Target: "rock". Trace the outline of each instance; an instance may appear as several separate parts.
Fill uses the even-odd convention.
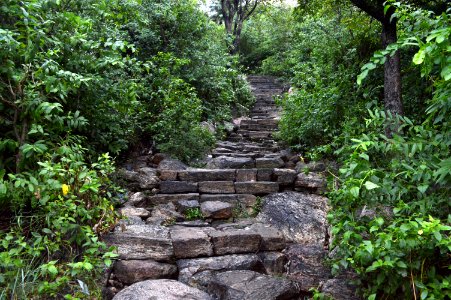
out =
[[[324,189],[326,186],[326,181],[322,175],[315,173],[311,173],[307,174],[303,173],[299,173],[297,176],[295,183],[295,188],[299,188],[318,189]]]
[[[167,225],[173,223],[177,221],[182,221],[184,220],[184,216],[176,211],[176,206],[172,203],[168,203],[166,204],[160,204],[156,206],[152,209],[151,216],[151,217],[146,220],[146,223],[150,224],[159,225]]]
[[[296,172],[300,173],[311,172],[322,172],[326,171],[326,165],[322,162],[311,162],[306,164],[306,163],[301,161],[296,164],[296,169],[295,167]]]
[[[374,219],[381,216],[387,219],[392,219],[394,215],[393,210],[393,208],[389,206],[381,206],[374,208],[369,208],[366,204],[362,209],[359,215],[360,220],[362,218]]]
[[[259,168],[279,168],[284,166],[284,162],[280,157],[274,158],[262,157],[264,158],[256,158],[256,167]]]
[[[322,248],[324,247],[293,244],[285,252],[289,262],[288,273],[289,278],[299,283],[301,290],[307,291],[311,288],[317,288],[321,282],[329,279],[331,275],[329,267],[326,266],[325,259],[327,256],[327,252]]]
[[[145,224],[142,218],[137,216],[129,216],[124,219],[120,220],[117,225],[116,228],[122,228],[123,226],[134,225],[143,225]]]
[[[296,171],[288,169],[274,169],[274,174],[278,180],[276,181],[282,185],[290,185],[294,183],[297,174]]]
[[[210,237],[202,229],[193,227],[173,227],[170,232],[173,244],[175,257],[178,259],[181,258],[193,258],[201,256],[213,256],[213,248],[210,242]]]
[[[262,262],[264,267],[267,274],[274,275],[281,275],[286,273],[287,269],[287,265],[288,261],[286,255],[282,253],[278,252],[263,252],[258,254]]]
[[[187,212],[190,209],[200,208],[200,206],[199,201],[195,200],[180,200],[174,203],[177,209],[177,211],[183,214]]]
[[[263,267],[258,256],[254,254],[242,254],[240,255],[230,255],[214,257],[191,259],[182,259],[177,261],[177,265],[179,270],[179,275],[178,280],[191,285],[198,285],[197,275],[204,272],[216,271],[239,270],[246,270],[263,271]]]
[[[169,235],[169,231],[167,228],[159,226],[143,225],[134,225],[126,226],[124,225],[119,231],[118,229],[104,237],[105,242],[110,246],[116,246],[120,259],[131,260],[135,259],[140,260],[150,259],[158,261],[170,261],[174,255],[172,244]]]
[[[223,202],[217,201],[207,201],[201,203],[201,210],[202,214],[205,218],[222,219],[227,219],[231,217],[232,215],[233,210],[233,206],[231,204]]]
[[[254,159],[250,158],[240,158],[234,157],[220,156],[213,159],[207,164],[207,168],[216,169],[234,169],[251,168],[255,167]]]
[[[239,270],[235,271],[228,271],[216,274],[211,278],[208,287],[209,293],[220,299],[227,300],[257,300],[294,299],[300,295],[300,291],[296,284],[287,279],[280,278],[276,278],[251,271],[245,270]]]
[[[157,170],[153,168],[145,167],[143,168],[138,169],[138,174],[139,174],[146,177],[156,177],[157,175]]]
[[[327,242],[327,228],[328,226],[326,218],[328,209],[327,198],[312,194],[292,192],[285,192],[269,195],[263,198],[262,208],[256,219],[260,222],[270,224],[279,230],[282,231],[286,239],[302,244],[311,245],[315,245],[322,248]]]
[[[170,157],[166,154],[162,153],[157,153],[152,157],[151,162],[152,163],[156,165],[159,165],[164,159],[168,159]]]
[[[241,194],[248,194],[261,195],[266,194],[275,193],[279,191],[279,184],[275,182],[237,182],[236,181],[235,186],[236,193]]]
[[[258,181],[271,181],[272,179],[273,169],[258,169],[257,178]]]
[[[362,299],[357,296],[356,287],[350,284],[344,279],[333,278],[335,279],[330,279],[325,282],[320,289],[321,292],[327,296],[331,297],[335,300],[357,300]]]
[[[165,194],[186,193],[197,192],[198,190],[198,184],[193,182],[177,181],[162,181],[160,184],[160,192]]]
[[[157,280],[149,280],[136,283],[119,292],[112,300],[214,300],[207,294],[199,290],[182,283],[175,280],[163,279]]]
[[[259,250],[261,242],[261,236],[258,234],[250,230],[235,230],[231,229],[233,230],[215,231],[209,232],[209,235],[213,244],[215,255],[219,255],[241,253],[251,253],[256,252]]]
[[[245,205],[246,207],[250,207],[256,204],[257,199],[255,195],[245,194],[210,194],[212,195],[206,194],[204,194],[200,196],[200,200],[201,202],[210,201],[217,201],[226,202],[231,204],[234,206],[239,203]]]
[[[231,194],[235,193],[234,181],[206,181],[204,182],[199,182],[199,190],[201,193],[216,194]]]
[[[265,251],[272,251],[283,250],[286,246],[284,237],[282,232],[271,226],[267,224],[257,223],[250,226],[250,230],[260,235],[262,240],[261,241],[260,250]]]
[[[257,179],[257,170],[255,169],[242,169],[236,171],[236,181],[239,182],[249,182],[256,181]]]
[[[117,279],[124,283],[128,285],[141,281],[152,279],[171,278],[175,276],[177,272],[177,267],[171,264],[161,263],[151,260],[120,260],[114,263],[114,273]]]
[[[206,121],[204,121],[200,123],[200,126],[205,129],[209,131],[211,134],[215,134],[216,130],[215,125],[210,122]]]
[[[151,207],[156,205],[161,204],[173,203],[180,200],[199,200],[199,197],[200,198],[198,193],[189,193],[187,194],[159,194],[152,196],[148,197],[146,200],[146,207]]]
[[[150,212],[147,210],[143,208],[139,208],[127,206],[119,209],[119,213],[124,217],[130,218],[128,217],[136,216],[141,218],[145,218],[149,216],[150,216]]]
[[[163,170],[186,170],[187,168],[187,166],[183,163],[178,160],[169,158],[167,158],[163,160],[158,164],[158,169]]]
[[[132,193],[129,197],[129,199],[126,204],[129,205],[133,206],[138,207],[145,205],[147,196],[142,192],[135,192],[137,193]]]
[[[180,180],[185,181],[199,182],[202,181],[235,181],[235,170],[225,169],[189,169],[191,170],[179,171],[178,175]]]
[[[168,180],[173,181],[177,180],[178,172],[179,171],[173,170],[160,169],[159,171],[158,169],[158,175],[161,181],[166,181]]]

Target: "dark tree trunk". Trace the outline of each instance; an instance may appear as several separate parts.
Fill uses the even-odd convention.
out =
[[[387,56],[384,66],[384,105],[386,110],[394,114],[403,115],[403,109],[401,89],[400,55],[398,50],[393,56]],[[383,47],[386,48],[390,44],[397,42],[397,35],[396,22],[394,21],[390,23],[388,19],[388,21],[383,23],[382,35],[382,39]]]

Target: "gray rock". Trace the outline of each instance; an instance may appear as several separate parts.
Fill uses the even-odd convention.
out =
[[[146,207],[151,207],[156,205],[161,204],[173,203],[180,200],[199,200],[199,193],[189,193],[185,194],[159,194],[152,196],[146,198]]]
[[[258,254],[262,262],[264,267],[267,274],[274,275],[281,275],[286,273],[288,260],[285,254],[284,254],[280,252],[263,252]]]
[[[257,178],[258,181],[271,181],[272,179],[273,169],[258,169]]]
[[[147,210],[143,208],[140,208],[127,206],[119,209],[119,213],[124,217],[130,218],[128,217],[136,216],[141,218],[145,218],[149,216],[150,216],[150,212]]]
[[[359,215],[359,218],[363,218],[374,219],[381,216],[388,219],[392,219],[394,215],[393,210],[393,208],[388,206],[380,206],[375,208],[371,208],[366,205],[362,208],[362,209]]]
[[[137,282],[142,281],[149,279],[154,279],[171,278],[175,276],[177,272],[177,268],[175,265],[157,262],[152,260],[120,260],[115,262],[113,271],[115,276],[123,283],[129,285]]]
[[[158,165],[158,169],[163,170],[186,170],[187,168],[187,166],[183,163],[178,160],[169,158],[165,158],[167,159],[163,159]]]
[[[188,169],[190,170],[180,171],[178,175],[180,180],[197,182],[204,181],[235,181],[235,170],[227,169]]]
[[[257,179],[257,170],[255,169],[241,169],[236,171],[236,181],[239,182],[249,182],[256,181]]]
[[[256,167],[259,168],[279,168],[284,166],[284,161],[279,157],[272,158],[270,157],[264,157],[262,158],[257,158],[256,161]]]
[[[198,184],[193,182],[177,181],[162,181],[159,186],[160,188],[160,192],[164,194],[186,193],[197,192],[198,190]]]
[[[202,203],[201,204],[201,211],[203,216],[207,218],[220,219],[227,219],[231,217],[233,212],[233,207],[231,204],[223,202],[217,201],[207,201]]]
[[[116,228],[120,229],[121,228],[124,226],[135,225],[144,225],[145,223],[141,217],[135,216],[129,216],[124,219],[120,220],[117,225]]]
[[[262,195],[266,194],[275,193],[279,191],[279,184],[276,182],[235,182],[235,187],[236,193],[241,194],[247,194]]]
[[[116,300],[214,300],[207,294],[199,290],[174,280],[164,279],[160,279],[158,280],[149,280],[136,283],[119,292],[113,299]]]
[[[173,223],[177,221],[182,221],[184,220],[184,216],[178,212],[177,213],[176,208],[173,203],[170,203],[166,204],[160,204],[156,206],[152,209],[151,216],[151,217],[146,220],[146,223],[150,224],[159,225],[167,225]]]
[[[260,235],[262,239],[261,241],[260,250],[265,251],[272,251],[283,250],[286,246],[284,237],[283,233],[270,225],[260,223],[256,223],[250,226],[250,230]]]
[[[278,180],[276,181],[282,185],[290,185],[294,183],[297,174],[296,171],[288,169],[274,169],[274,174]]]
[[[239,255],[230,255],[214,257],[191,259],[182,259],[177,261],[177,265],[179,269],[179,281],[192,285],[197,285],[197,275],[204,272],[215,271],[240,270],[247,270],[262,271],[263,267],[258,256],[254,254],[243,254]]]
[[[174,203],[177,209],[177,211],[183,214],[190,209],[200,208],[200,206],[199,201],[195,200],[180,200]]]
[[[170,239],[168,229],[160,226],[142,225],[135,225],[125,226],[125,225],[104,237],[105,242],[110,246],[116,246],[120,259],[130,260],[135,259],[139,260],[152,259],[158,261],[170,261],[173,257],[174,252],[173,251],[172,241]]]
[[[256,252],[260,249],[261,241],[261,236],[253,231],[249,230],[232,230],[216,231],[209,232],[210,237],[213,244],[215,255],[219,255],[241,253],[251,253]]]
[[[229,271],[216,274],[212,277],[208,286],[208,291],[219,299],[228,300],[266,300],[289,299],[294,299],[300,295],[300,291],[296,284],[287,279],[280,278],[276,278],[251,271],[245,270],[239,270],[237,271]]]
[[[322,162],[314,162],[306,163],[301,161],[296,164],[296,169],[295,167],[296,172],[300,173],[309,172],[324,172],[326,169],[326,165]]]
[[[303,291],[307,291],[311,288],[316,288],[323,282],[329,279],[331,275],[330,270],[325,263],[325,259],[327,255],[327,251],[322,248],[324,247],[302,245],[294,244],[289,247],[285,252],[289,262],[288,275],[289,278],[298,282],[300,287]]]
[[[312,194],[292,192],[285,192],[269,195],[263,198],[262,210],[257,217],[258,221],[272,225],[283,233],[286,239],[302,244],[315,245],[322,248],[327,242],[327,230],[328,226],[326,218],[328,209],[327,198]]]
[[[175,227],[170,230],[174,250],[175,258],[192,258],[202,256],[213,256],[213,248],[210,242],[210,237],[201,229],[193,227],[185,228],[187,227]]]
[[[177,180],[178,172],[177,170],[171,170],[163,169],[159,169],[157,175],[158,173],[159,179],[163,181],[167,181],[168,180],[173,181]]]
[[[138,182],[139,186],[140,189],[149,190],[158,187],[159,183],[159,179],[156,173],[156,169],[145,167],[147,168],[142,168],[138,170],[138,175],[136,181]]]
[[[337,278],[333,278],[335,279],[330,279],[325,282],[320,289],[321,292],[327,296],[331,297],[335,300],[357,300],[361,299],[358,295],[357,297],[356,287],[347,282],[345,279]]]
[[[220,156],[213,159],[207,164],[207,168],[216,169],[234,169],[251,168],[255,167],[254,159],[250,158],[240,158],[234,157]]]
[[[250,207],[254,205],[256,202],[256,197],[255,195],[245,194],[210,194],[212,195],[206,194],[204,194],[200,196],[200,200],[201,202],[210,201],[217,201],[226,202],[231,204],[235,206],[237,203],[242,204],[246,206],[246,207]]]
[[[127,205],[138,207],[145,205],[147,196],[142,192],[135,192],[137,193],[132,193],[129,197],[129,199],[126,204]]]
[[[321,175],[317,173],[311,173],[307,174],[303,173],[299,173],[297,176],[295,183],[295,188],[319,189],[324,189],[326,186],[326,182],[325,178]]]
[[[231,194],[235,193],[234,181],[206,181],[204,182],[199,182],[199,190],[201,193],[216,194]]]

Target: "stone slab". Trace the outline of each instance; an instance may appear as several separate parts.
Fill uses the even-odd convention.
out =
[[[168,194],[185,193],[197,192],[198,190],[198,184],[193,182],[179,181],[163,181],[161,182],[160,183],[160,192],[164,194]]]
[[[204,230],[194,227],[175,227],[170,230],[170,233],[173,245],[174,250],[174,254],[177,259],[184,258],[192,258],[202,256],[213,256],[213,248],[210,242],[210,237],[206,234]]]
[[[241,194],[247,194],[262,195],[266,194],[275,193],[279,191],[279,184],[276,182],[237,182],[236,181],[235,186],[236,193]]]
[[[199,182],[199,190],[201,193],[216,194],[231,194],[235,193],[234,181],[205,181],[203,182]]]
[[[178,176],[179,180],[186,181],[200,182],[201,181],[235,181],[235,170],[231,169],[197,169],[195,170],[187,170],[178,172]]]

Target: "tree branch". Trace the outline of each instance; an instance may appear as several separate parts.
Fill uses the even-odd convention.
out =
[[[351,0],[352,3],[357,7],[367,13],[367,14],[381,22],[381,23],[385,21],[383,2],[379,0],[377,0],[376,3],[371,2],[373,1],[367,0]]]

